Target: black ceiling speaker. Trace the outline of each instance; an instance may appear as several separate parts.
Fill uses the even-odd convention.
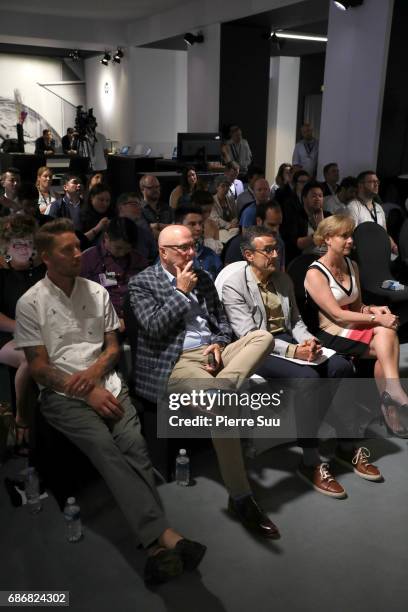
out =
[[[203,43],[204,41],[204,37],[202,33],[198,33],[197,35],[195,35],[189,32],[184,35],[184,40],[187,44],[191,46],[196,43]]]

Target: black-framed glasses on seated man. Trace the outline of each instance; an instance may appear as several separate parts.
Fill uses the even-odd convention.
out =
[[[165,248],[170,248],[174,249],[179,250],[184,253],[186,253],[191,250],[196,251],[194,243],[183,243],[185,244],[175,245],[160,245]]]
[[[254,252],[257,252],[267,256],[270,255],[272,255],[274,253],[278,254],[279,250],[279,247],[277,246],[273,246],[269,245],[261,249],[254,249],[256,248],[250,249]]]

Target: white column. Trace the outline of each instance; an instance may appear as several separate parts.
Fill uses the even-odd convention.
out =
[[[280,164],[286,162],[291,163],[293,151],[296,140],[296,130],[300,64],[300,57],[272,57],[270,65],[270,78],[267,133],[266,176],[272,186]]]
[[[394,0],[365,0],[363,5],[344,12],[339,10],[330,2],[328,37],[326,57],[319,154],[319,175],[325,163],[338,162],[341,176],[354,175],[366,169],[376,169],[381,122],[382,108]]]
[[[188,48],[187,71],[187,91],[188,99],[187,103],[188,131],[193,132],[216,132],[219,128],[220,54],[220,38],[221,28],[220,23],[202,28],[204,43],[197,43]]]

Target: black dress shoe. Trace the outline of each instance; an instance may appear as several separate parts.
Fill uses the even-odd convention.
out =
[[[146,563],[144,571],[144,578],[146,586],[155,586],[166,582],[182,574],[183,570],[183,563],[180,555],[174,550],[170,550],[166,549],[161,551],[155,555],[149,556]]]
[[[237,518],[249,530],[265,538],[279,538],[280,536],[278,529],[274,524],[263,512],[257,504],[253,496],[246,496],[244,499],[236,501],[229,497],[228,507],[228,511]]]
[[[179,554],[181,559],[183,563],[184,569],[188,571],[193,571],[198,566],[205,554],[207,547],[197,542],[191,541],[187,539],[183,538],[177,542],[174,550]]]

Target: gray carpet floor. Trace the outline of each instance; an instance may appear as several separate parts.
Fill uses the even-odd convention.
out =
[[[288,445],[276,447],[250,461],[249,470],[256,497],[280,530],[283,538],[276,542],[259,541],[226,514],[227,497],[218,475],[212,450],[208,449],[193,457],[192,469],[196,486],[184,488],[172,483],[161,485],[160,490],[171,523],[188,537],[206,543],[208,551],[198,570],[153,591],[146,590],[143,581],[144,557],[121,514],[101,481],[94,483],[80,499],[85,535],[81,542],[72,545],[65,541],[64,520],[52,496],[44,500],[42,512],[35,516],[29,515],[25,507],[13,509],[2,485],[0,491],[0,549],[1,553],[0,590],[69,590],[71,610],[94,612],[192,612],[296,612],[312,610],[316,612],[406,612],[408,608],[408,514],[407,441],[392,439],[375,439],[368,444],[376,463],[384,473],[384,483],[367,482],[333,463],[333,470],[348,492],[346,500],[331,499],[314,492],[294,475],[300,456],[297,447]],[[7,461],[0,469],[0,478],[18,473],[24,462],[16,459]],[[401,363],[403,371],[408,364],[408,352],[405,345]]]

